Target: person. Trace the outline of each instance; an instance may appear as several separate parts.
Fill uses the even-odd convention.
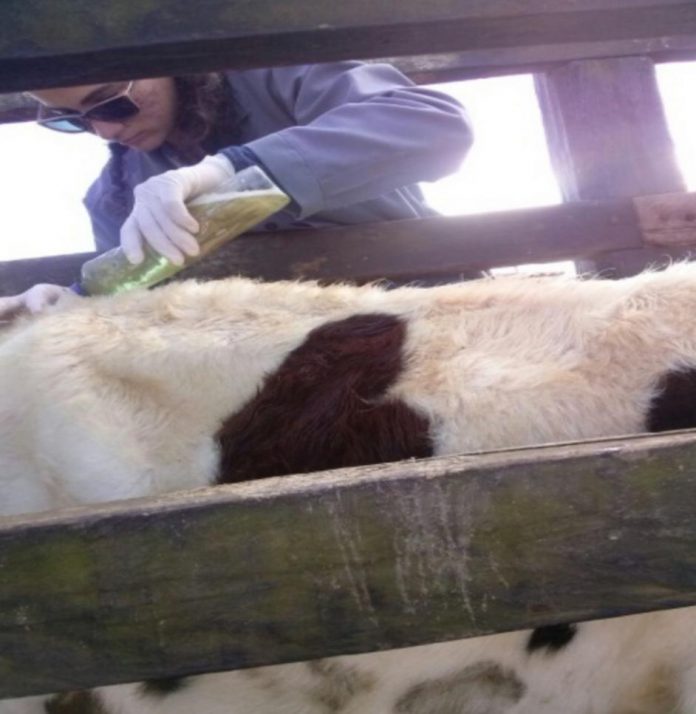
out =
[[[40,103],[38,122],[47,128],[68,132],[90,131],[107,141],[112,156],[85,196],[98,252],[121,245],[129,261],[141,262],[145,244],[178,265],[198,252],[197,223],[185,208],[185,201],[210,189],[249,165],[258,165],[291,197],[291,204],[256,229],[262,231],[326,226],[435,216],[416,183],[439,179],[457,169],[472,144],[472,131],[464,108],[450,95],[415,85],[390,64],[347,62],[132,80],[36,91],[31,93]],[[66,288],[42,284],[16,296],[0,299],[0,315],[23,310],[36,312],[60,298]]]

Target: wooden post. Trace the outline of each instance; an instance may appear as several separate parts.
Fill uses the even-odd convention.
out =
[[[553,165],[565,201],[619,198],[685,191],[684,183],[677,165],[652,61],[644,56],[627,58],[576,61],[536,76],[536,85]],[[614,278],[638,273],[648,264],[662,261],[670,255],[683,255],[684,251],[646,250],[618,251],[599,261],[578,261],[580,272],[597,272]]]

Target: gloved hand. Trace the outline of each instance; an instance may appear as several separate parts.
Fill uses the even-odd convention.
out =
[[[121,246],[127,259],[135,265],[144,259],[143,245],[146,243],[177,266],[184,263],[184,254],[191,256],[199,254],[199,245],[193,236],[199,229],[198,223],[188,211],[183,202],[213,189],[236,174],[231,162],[221,154],[206,157],[196,165],[169,171],[150,178],[135,188],[135,206],[121,229]]]
[[[22,312],[28,312],[34,314],[41,312],[48,306],[56,303],[66,295],[75,295],[69,288],[51,284],[37,284],[19,295],[0,298],[0,319],[10,319]]]

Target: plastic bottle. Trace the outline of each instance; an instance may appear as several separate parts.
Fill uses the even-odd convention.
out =
[[[200,230],[195,236],[200,246],[200,254],[192,257],[187,256],[183,265],[177,266],[145,245],[145,259],[136,265],[130,263],[120,247],[108,251],[85,263],[81,270],[80,288],[88,295],[103,295],[123,292],[136,288],[149,287],[172,276],[254,226],[289,203],[289,197],[277,187],[259,167],[252,166],[237,173],[233,178],[221,185],[214,191],[200,196],[187,203],[187,208],[200,224]]]

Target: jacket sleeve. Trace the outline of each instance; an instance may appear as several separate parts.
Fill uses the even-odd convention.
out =
[[[454,98],[436,91],[415,86],[391,65],[344,62],[332,64],[301,66],[264,70],[267,91],[296,124],[252,141],[247,145],[300,207],[300,217],[369,200],[398,188],[421,181],[435,180],[458,169],[472,142],[472,133],[465,111]]]
[[[114,190],[110,180],[107,166],[101,174],[90,186],[83,200],[84,205],[88,213],[91,223],[96,250],[100,253],[118,246],[120,242],[120,229],[124,219],[123,211],[118,210],[112,197]]]

